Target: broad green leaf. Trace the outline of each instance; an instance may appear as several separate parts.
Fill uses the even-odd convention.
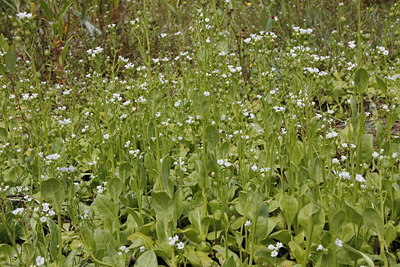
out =
[[[6,141],[8,134],[8,132],[5,128],[1,127],[0,128],[0,138],[4,141]]]
[[[360,92],[361,93],[363,92],[368,85],[369,78],[369,74],[368,73],[365,69],[361,68],[357,70],[354,77],[354,81],[355,85]]]
[[[396,229],[393,224],[388,224],[385,228],[384,237],[385,243],[386,241],[386,246],[389,247],[391,243],[395,240],[397,236]]]
[[[380,240],[384,241],[384,226],[383,219],[379,213],[375,210],[371,208],[367,208],[364,213],[364,221],[365,225],[377,234]]]
[[[291,252],[293,256],[296,260],[299,263],[303,263],[306,258],[306,254],[305,256],[306,251],[299,245],[295,242],[294,241],[290,241],[289,243],[289,247]]]
[[[108,247],[116,247],[116,243],[115,239],[111,233],[109,231],[102,229],[97,228],[94,232],[94,240],[96,243],[96,250],[103,250],[107,251]]]
[[[151,90],[149,94],[149,99],[150,111],[152,112],[153,116],[157,111],[161,104],[162,96],[162,95],[158,88]]]
[[[363,163],[370,163],[372,159],[372,153],[374,152],[373,145],[373,135],[371,134],[365,134],[362,136],[361,143],[361,159]]]
[[[35,248],[32,244],[28,242],[24,242],[22,245],[22,258],[23,262],[29,266],[32,262],[32,265],[34,260],[35,254]]]
[[[387,92],[387,86],[383,79],[382,79],[378,77],[376,77],[376,79],[378,86],[383,92],[384,93],[386,94]]]
[[[236,267],[237,265],[235,260],[234,257],[230,256],[228,260],[224,262],[224,264],[220,267]]]
[[[361,252],[346,244],[344,244],[344,248],[354,253],[358,254],[363,257],[368,265],[368,266],[372,267],[376,266],[375,265],[372,259],[367,255]]]
[[[161,165],[162,171],[162,179],[163,187],[166,188],[167,188],[168,183],[169,179],[169,176],[170,170],[172,166],[174,161],[173,160],[170,156],[167,156],[163,158],[162,163],[162,167]]]
[[[0,261],[9,265],[14,258],[13,253],[14,255],[14,249],[10,246],[6,244],[0,244]]]
[[[256,239],[256,243],[261,243],[264,239],[268,237],[269,233],[268,228],[268,220],[269,216],[268,209],[267,205],[264,203],[260,203],[255,217],[256,219],[255,227]]]
[[[288,226],[290,227],[292,224],[293,220],[295,217],[298,211],[298,202],[296,198],[292,196],[288,195],[282,195],[282,196],[279,201],[280,210],[282,211],[282,214],[284,217]]]
[[[124,180],[131,175],[132,168],[130,163],[128,162],[123,162],[119,167],[119,174],[122,179],[122,181],[126,181]]]
[[[120,179],[118,178],[112,178],[109,182],[107,186],[107,188],[108,192],[114,201],[118,201],[118,199],[122,191],[122,183]]]
[[[64,186],[61,182],[54,178],[50,178],[50,179],[43,181],[41,185],[41,194],[43,198],[46,202],[48,202],[53,205],[54,209],[58,212],[60,211],[60,207],[63,202],[65,198],[65,190]]]
[[[359,208],[352,206],[346,199],[345,201],[345,205],[346,203],[345,209],[346,207],[346,213],[348,221],[353,223],[357,225],[359,225],[361,224],[363,220],[362,212]]]
[[[118,206],[110,200],[107,196],[99,194],[96,198],[94,204],[100,216],[102,217],[103,221],[106,220],[113,220],[118,219]]]
[[[203,208],[202,210],[201,206],[190,212],[188,217],[190,222],[198,232],[199,236],[200,239],[204,241],[207,235],[208,231],[208,229],[212,221],[211,217],[207,217],[203,212]]]
[[[162,191],[158,191],[158,192],[154,191],[151,196],[151,205],[155,212],[158,217],[163,218],[165,217],[169,219],[172,219],[174,215],[174,208],[175,208],[173,200],[171,198],[166,192]]]
[[[219,134],[217,129],[214,125],[210,125],[206,127],[206,139],[208,142],[209,146],[211,146],[214,150],[219,142]]]
[[[156,254],[155,255],[154,251],[147,251],[141,255],[136,262],[134,266],[137,267],[157,267],[158,265]]]
[[[49,235],[49,247],[50,255],[54,258],[56,258],[58,253],[59,238],[58,237],[58,228],[54,221],[52,219],[48,218],[47,219],[47,223],[50,234]]]
[[[346,215],[345,211],[341,210],[338,210],[334,215],[332,219],[332,227],[336,234],[339,235],[341,230],[342,225],[344,224],[346,219]]]
[[[14,48],[11,46],[10,46],[5,56],[5,64],[7,69],[10,73],[14,73],[16,69],[16,65],[17,57],[15,53]]]
[[[148,248],[152,248],[154,243],[151,237],[152,236],[148,236],[140,232],[137,232],[127,237],[128,240],[132,241],[132,245],[130,245],[134,248],[137,247],[144,246]]]

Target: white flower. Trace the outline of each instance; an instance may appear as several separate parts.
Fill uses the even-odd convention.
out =
[[[24,208],[18,208],[14,210],[13,209],[12,213],[17,216],[18,215],[22,214],[24,210]]]
[[[251,165],[251,170],[255,172],[255,170],[256,172],[258,168],[257,165],[253,165],[252,167]]]
[[[176,234],[174,237],[170,237],[168,238],[169,242],[168,244],[172,246],[176,245],[175,244],[179,239],[179,238]]]
[[[343,241],[337,238],[335,240],[335,245],[339,247],[343,247]]]
[[[144,252],[145,250],[145,248],[146,247],[142,246],[139,248],[140,252]]]
[[[269,244],[267,248],[270,250],[275,250],[276,249],[274,245],[270,244],[270,246]]]
[[[252,226],[251,225],[251,221],[249,220],[247,220],[244,225],[246,227]]]
[[[330,139],[338,136],[338,133],[333,131],[326,134],[326,139]]]
[[[29,18],[27,19],[32,18],[33,15],[30,13],[24,12],[22,12],[15,15],[20,19]]]
[[[357,181],[361,183],[367,182],[366,181],[363,177],[362,175],[358,174],[357,173],[355,178],[356,180]]]
[[[319,244],[316,250],[318,251],[322,251],[324,249],[322,245],[323,244]]]
[[[277,242],[276,244],[276,248],[279,249],[283,247],[283,244],[281,242]]]
[[[351,177],[349,172],[343,171],[340,173],[339,172],[339,177],[343,179],[349,180]]]
[[[126,246],[122,246],[118,248],[120,249],[118,250],[122,250],[120,251],[127,253],[129,252],[129,250]]]
[[[381,155],[379,153],[375,151],[375,152],[372,153],[372,156],[375,158],[379,157]]]
[[[110,136],[108,135],[110,134],[104,134],[103,137],[104,139],[108,140]]]
[[[179,242],[177,245],[177,248],[180,250],[182,250],[184,247],[185,246],[183,242]]]
[[[353,49],[354,48],[356,47],[355,41],[349,41],[348,43],[349,47]]]
[[[271,252],[271,257],[277,257],[278,253],[279,252],[275,250]]]
[[[210,92],[206,91],[204,92],[204,96],[209,96],[210,94]]]
[[[43,266],[45,262],[45,258],[40,256],[37,256],[35,260],[37,266]]]

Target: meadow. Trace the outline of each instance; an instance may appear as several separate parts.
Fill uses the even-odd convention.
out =
[[[0,8],[0,266],[91,266],[181,267],[186,266],[224,267],[259,266],[400,266],[400,5],[397,1],[361,0],[186,0],[1,0]]]

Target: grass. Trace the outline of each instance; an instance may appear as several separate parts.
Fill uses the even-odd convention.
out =
[[[399,36],[400,11],[398,3],[387,1],[242,1],[94,1],[4,1],[0,3],[0,190],[0,262],[2,266],[382,266],[398,266],[400,261],[400,186],[399,181],[400,137]]]

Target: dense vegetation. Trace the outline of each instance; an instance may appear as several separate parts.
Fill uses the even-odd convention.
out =
[[[270,0],[266,1],[212,0],[183,1],[179,0],[81,0],[1,0],[0,8],[0,266],[225,266],[400,266],[400,57],[400,5],[394,1]]]

